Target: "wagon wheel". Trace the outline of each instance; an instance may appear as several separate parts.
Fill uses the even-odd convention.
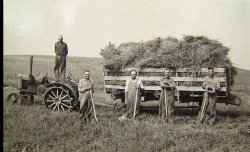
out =
[[[9,94],[8,95],[6,99],[6,100],[8,103],[17,104],[22,104],[22,96],[18,93],[13,92]]]
[[[62,87],[51,87],[53,88],[49,88],[45,94],[44,101],[46,107],[53,110],[54,111],[62,111],[67,110],[72,108],[73,102],[73,98],[70,94],[70,90],[68,90]]]
[[[126,107],[125,103],[122,103],[121,100],[117,100],[117,101],[114,106],[113,109],[114,112],[123,112],[124,111]]]

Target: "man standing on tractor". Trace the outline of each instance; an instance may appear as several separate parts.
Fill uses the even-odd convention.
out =
[[[213,67],[209,67],[208,70],[208,76],[206,76],[204,81],[202,85],[202,88],[206,90],[205,91],[203,97],[203,101],[198,116],[198,122],[205,123],[207,123],[211,125],[215,124],[216,118],[216,105],[217,95],[216,91],[220,89],[220,82],[214,75],[214,71]]]
[[[160,98],[159,115],[161,120],[165,120],[169,123],[173,123],[174,110],[175,100],[174,91],[176,87],[176,85],[173,79],[171,78],[170,77],[170,68],[166,69],[164,69],[164,77],[160,79],[160,81],[161,93]]]
[[[93,104],[91,100],[92,100],[94,90],[93,86],[94,80],[90,79],[90,71],[86,70],[85,72],[84,70],[84,78],[79,80],[78,86],[79,96],[80,104],[80,108],[79,112],[80,114],[80,118],[83,118],[84,116],[84,121],[88,122],[91,121],[91,115],[93,108]]]
[[[58,39],[59,41],[55,43],[55,55],[56,53],[55,61],[55,65],[54,70],[56,82],[63,81],[65,80],[66,66],[66,58],[68,54],[68,48],[66,43],[64,42],[63,41],[63,36],[61,35],[59,35]]]
[[[125,97],[126,111],[125,115],[122,116],[118,119],[120,120],[124,120],[124,119],[132,117],[135,118],[136,116],[139,112],[139,107],[138,107],[140,102],[141,96],[141,94],[140,89],[144,89],[144,87],[141,80],[137,78],[137,71],[133,70],[130,71],[131,77],[132,78],[126,81],[125,90]]]

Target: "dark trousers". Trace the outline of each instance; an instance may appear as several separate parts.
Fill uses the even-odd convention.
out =
[[[171,120],[169,119],[173,120],[174,114],[174,108],[175,102],[174,95],[174,91],[172,90],[162,88],[161,91],[159,110],[159,115],[161,120]],[[165,92],[166,94],[166,100],[165,97]]]
[[[60,56],[56,55],[55,60],[55,66],[54,68],[55,78],[57,82],[59,81],[63,81],[65,80],[66,66],[66,57],[64,56]]]

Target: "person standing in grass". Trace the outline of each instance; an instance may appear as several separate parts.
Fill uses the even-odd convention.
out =
[[[137,71],[133,70],[131,70],[130,73],[131,77],[130,79],[126,81],[125,90],[125,97],[126,111],[125,115],[124,115],[118,119],[122,120],[124,119],[133,117],[134,113],[134,109],[135,110],[135,116],[138,115],[139,111],[139,105],[141,98],[141,94],[140,90],[143,89],[144,89],[144,87],[141,80],[137,78]],[[137,102],[136,105],[136,109],[133,108],[135,108],[135,102]]]
[[[176,89],[176,85],[173,79],[171,78],[170,77],[170,69],[168,68],[166,69],[164,69],[164,78],[163,76],[160,80],[161,93],[160,98],[159,104],[160,102],[159,111],[159,115],[161,120],[165,120],[170,123],[173,123],[174,111],[175,100],[174,95],[174,90]]]
[[[206,123],[211,125],[215,124],[216,118],[216,105],[217,95],[216,90],[217,92],[220,88],[220,84],[219,80],[215,77],[213,67],[209,67],[208,70],[208,76],[206,76],[204,81],[202,85],[202,88],[206,90],[205,91],[203,97],[203,101],[198,116],[198,122],[202,123]]]
[[[80,114],[80,118],[84,118],[84,121],[88,122],[91,121],[91,114],[93,109],[92,108],[91,93],[95,92],[93,86],[94,80],[90,79],[90,71],[86,70],[85,72],[84,70],[84,78],[79,80],[78,86],[79,98],[80,104],[80,108],[79,112]]]
[[[68,54],[68,48],[66,43],[64,42],[63,41],[63,36],[61,35],[59,35],[58,39],[59,41],[55,43],[55,55],[56,53],[55,61],[55,65],[54,69],[55,77],[56,82],[64,81],[65,80],[66,66],[66,58]]]

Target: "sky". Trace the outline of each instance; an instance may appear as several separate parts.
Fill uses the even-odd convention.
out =
[[[229,57],[236,67],[250,70],[250,0],[4,0],[4,55],[54,55],[54,46],[56,41],[58,41],[58,35],[62,34],[66,43],[68,44],[69,52],[68,56],[97,57],[101,57],[98,53],[110,42],[118,46],[122,43],[147,41],[159,37],[164,38],[170,36],[182,39],[184,35],[205,36],[211,39],[220,41],[223,45],[230,48]]]

